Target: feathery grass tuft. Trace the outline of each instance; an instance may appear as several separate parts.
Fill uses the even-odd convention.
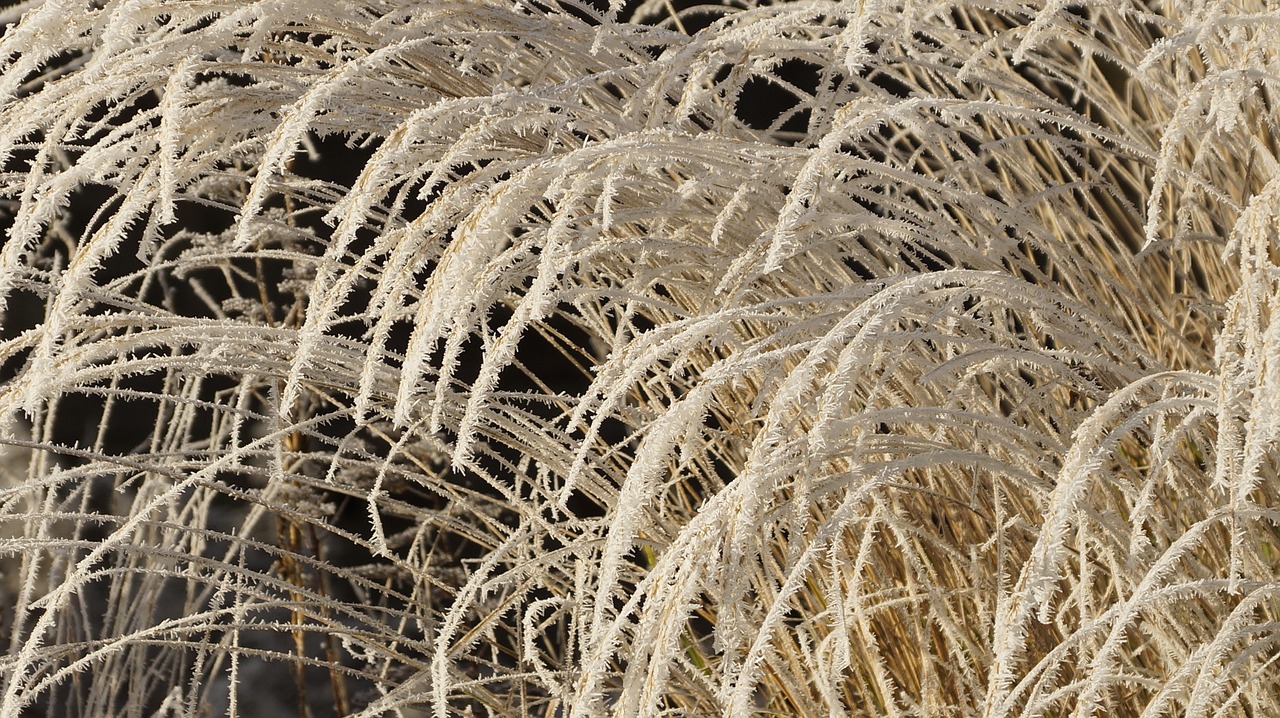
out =
[[[0,381],[0,643],[0,716],[561,716],[1259,716],[1280,714],[1280,146],[1280,11],[1259,1],[963,2],[460,0],[140,0],[75,3],[31,0],[0,13]]]

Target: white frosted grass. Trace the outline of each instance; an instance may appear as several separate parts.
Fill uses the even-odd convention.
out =
[[[0,716],[255,715],[257,691],[289,692],[299,715],[416,716],[1257,716],[1279,714],[1280,284],[1276,10],[1261,2],[798,2],[705,4],[516,0],[313,0],[45,2],[0,11],[0,328],[0,442]]]

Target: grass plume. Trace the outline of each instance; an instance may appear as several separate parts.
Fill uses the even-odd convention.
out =
[[[72,3],[29,0],[0,13],[0,328],[0,571],[0,717],[267,715],[261,686],[282,686],[297,716],[1218,716],[1280,715],[1280,475],[1280,298],[1278,122],[1280,15],[1271,2],[731,1],[427,0],[142,0]]]

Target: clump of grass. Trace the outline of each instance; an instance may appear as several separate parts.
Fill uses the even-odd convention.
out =
[[[0,715],[457,715],[1253,716],[1280,713],[1275,448],[1280,426],[1275,84],[1280,15],[1265,3],[736,2],[366,1],[344,3],[139,0],[89,4],[26,2],[0,17],[0,198],[4,461],[0,463],[0,564],[8,576]],[[285,686],[286,707],[254,704],[263,686]]]

